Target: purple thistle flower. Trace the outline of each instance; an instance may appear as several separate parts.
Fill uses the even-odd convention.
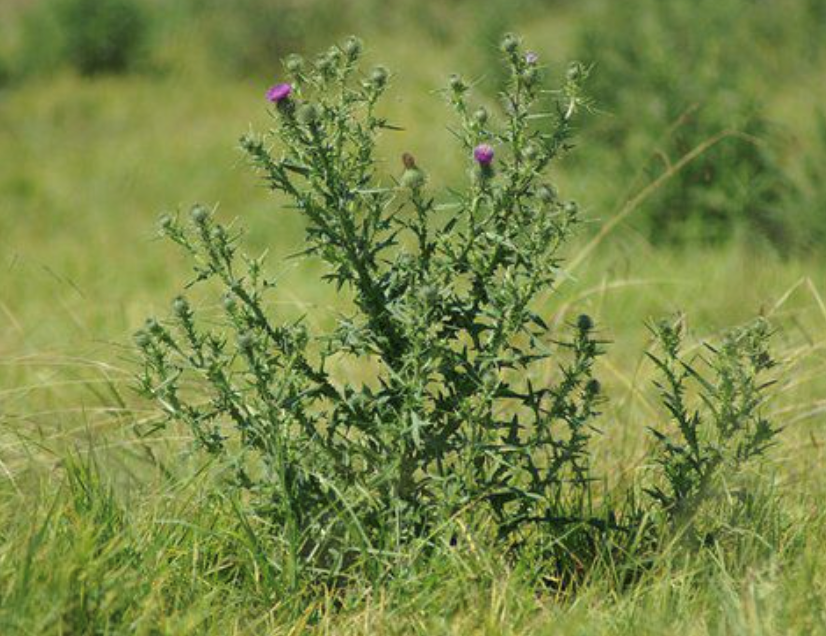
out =
[[[486,167],[492,163],[494,156],[494,150],[490,145],[482,143],[475,147],[473,154],[475,159],[481,166]]]
[[[281,83],[273,86],[268,90],[266,96],[269,101],[278,104],[287,99],[290,95],[292,91],[292,86],[288,83]]]
[[[526,63],[530,65],[534,65],[538,62],[539,58],[538,54],[532,51],[526,53],[525,58]]]

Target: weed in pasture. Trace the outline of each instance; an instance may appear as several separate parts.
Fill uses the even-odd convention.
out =
[[[673,520],[680,526],[692,523],[701,507],[720,492],[720,480],[740,472],[742,467],[755,457],[761,456],[774,441],[778,431],[764,414],[767,390],[774,384],[762,378],[775,364],[768,351],[769,327],[765,320],[759,319],[751,325],[729,332],[718,347],[706,346],[707,360],[701,355],[688,362],[682,352],[682,326],[661,321],[653,330],[662,350],[661,355],[649,354],[662,377],[657,383],[663,403],[674,422],[678,436],[663,429],[653,430],[661,449],[660,463],[666,483],[664,487],[656,486],[649,491]],[[699,400],[702,410],[687,405],[692,382],[698,384]]]
[[[267,540],[274,551],[267,560],[282,591],[301,589],[309,582],[338,586],[360,573],[376,583],[471,536],[531,565],[533,578],[562,586],[582,578],[599,559],[651,547],[652,517],[667,517],[698,493],[730,454],[713,444],[694,444],[702,427],[726,438],[744,426],[742,461],[761,454],[774,431],[757,413],[755,381],[764,363],[738,368],[769,340],[765,328],[733,333],[710,358],[718,386],[703,383],[708,407],[719,417],[678,422],[694,464],[664,432],[657,433],[667,450],[660,458],[670,490],[654,489],[650,502],[599,495],[593,484],[589,447],[604,395],[593,368],[605,345],[592,318],[583,314],[565,331],[554,331],[535,310],[537,295],[553,289],[563,272],[562,252],[579,219],[579,206],[562,198],[546,177],[549,166],[570,149],[574,117],[588,104],[583,89],[588,69],[573,63],[559,89],[547,91],[517,36],[507,35],[500,46],[509,72],[502,112],[493,114],[472,103],[469,84],[453,75],[444,94],[459,120],[454,132],[469,175],[441,204],[429,190],[426,169],[407,153],[399,180],[377,175],[376,141],[379,133],[397,129],[376,111],[391,76],[382,66],[365,75],[358,70],[361,43],[353,38],[310,61],[288,59],[289,80],[269,89],[275,128],[267,135],[246,135],[240,144],[269,188],[288,197],[306,222],[306,254],[320,258],[329,267],[325,278],[352,299],[353,308],[330,333],[312,334],[302,320],[275,325],[266,301],[276,284],[266,274],[263,260],[240,252],[240,231],[222,224],[204,205],[193,208],[189,221],[164,215],[160,231],[187,252],[194,262],[194,284],[210,283],[222,299],[222,318],[203,315],[183,295],[173,302],[171,320],[150,319],[135,339],[144,359],[141,390],[159,402],[169,420],[186,424],[204,450],[220,459],[233,475],[232,485],[250,494],[250,510],[268,527]],[[667,357],[655,360],[672,381],[664,399],[667,408],[680,398],[684,377],[672,331],[662,330]],[[355,360],[374,370],[362,383],[335,373],[334,368]],[[538,387],[535,374],[552,360],[558,368],[556,380]],[[745,413],[730,412],[741,399]]]

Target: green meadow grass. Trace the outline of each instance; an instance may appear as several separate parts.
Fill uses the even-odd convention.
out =
[[[222,489],[213,467],[191,451],[184,430],[154,430],[155,409],[134,397],[131,334],[147,314],[165,312],[167,300],[187,279],[187,263],[154,236],[156,215],[200,202],[218,206],[222,219],[240,218],[253,251],[270,250],[270,264],[281,282],[273,310],[289,317],[307,313],[311,325],[328,325],[342,302],[318,278],[318,262],[282,260],[300,249],[303,231],[296,216],[271,199],[243,164],[235,140],[249,128],[267,126],[262,92],[267,80],[234,80],[199,74],[81,80],[68,74],[31,82],[0,95],[0,633],[297,634],[311,629],[329,634],[755,634],[826,634],[826,533],[824,460],[826,263],[821,256],[787,257],[743,240],[718,248],[655,249],[623,223],[599,232],[614,211],[589,208],[589,193],[600,187],[581,172],[559,175],[564,187],[585,205],[590,222],[570,254],[571,277],[545,301],[542,314],[559,324],[585,310],[595,317],[600,333],[613,342],[599,369],[611,399],[603,414],[595,461],[606,481],[618,485],[642,469],[649,427],[662,419],[653,399],[646,321],[685,310],[694,342],[762,313],[777,326],[776,345],[784,366],[777,400],[770,407],[786,430],[760,471],[764,490],[737,543],[690,555],[676,545],[666,550],[634,586],[622,586],[612,563],[600,563],[576,595],[540,595],[470,534],[449,562],[422,563],[382,590],[358,588],[344,600],[320,593],[318,603],[297,614],[269,592],[266,566],[251,521]],[[410,127],[386,139],[382,149],[389,173],[401,173],[400,154],[409,150],[438,181],[457,175],[456,158],[439,150],[450,133],[432,125],[445,111],[434,91],[457,62],[450,48],[398,46],[389,38],[370,41],[369,55],[404,73],[394,83],[388,116]],[[561,21],[547,50],[563,52],[569,22]],[[792,93],[772,106],[778,112],[796,112],[801,95]]]

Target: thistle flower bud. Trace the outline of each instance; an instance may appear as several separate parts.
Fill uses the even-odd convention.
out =
[[[201,225],[205,223],[209,217],[209,212],[204,206],[200,205],[196,205],[191,212],[191,218],[196,224]]]
[[[180,296],[173,301],[172,307],[174,314],[180,318],[184,318],[188,316],[190,312],[190,307],[188,301],[184,297]]]
[[[381,88],[385,86],[388,78],[388,72],[386,68],[382,66],[378,66],[371,72],[370,80],[376,87]]]
[[[165,214],[160,217],[158,222],[159,226],[162,231],[167,231],[171,229],[173,225],[173,218]]]
[[[522,154],[523,159],[530,162],[534,161],[538,156],[539,152],[536,146],[532,144],[530,144],[523,149]]]
[[[473,153],[474,158],[480,166],[484,166],[485,167],[490,166],[494,158],[494,149],[489,145],[484,143],[476,146]]]
[[[771,368],[776,365],[770,354],[765,351],[763,351],[753,356],[753,362],[757,368],[763,370]]]
[[[318,109],[314,104],[306,103],[301,106],[297,111],[296,118],[302,125],[309,125],[315,122],[318,118]]]
[[[530,66],[523,71],[522,76],[524,82],[526,86],[533,86],[536,82],[539,76],[538,68],[534,66]]]
[[[593,320],[588,314],[582,314],[578,316],[576,324],[578,329],[582,332],[588,332],[592,330],[594,326]]]
[[[299,73],[302,71],[304,64],[304,60],[300,56],[296,55],[292,55],[287,58],[285,63],[285,67],[288,72],[294,75]]]
[[[134,335],[134,342],[139,348],[144,349],[149,346],[151,342],[151,338],[149,334],[144,330],[138,330]]]
[[[238,345],[239,349],[245,352],[251,351],[254,345],[255,341],[253,334],[245,332],[240,334],[238,338]]]
[[[511,54],[515,52],[519,46],[519,42],[515,35],[509,33],[505,35],[502,41],[501,46],[502,50],[507,53]]]
[[[154,318],[147,318],[145,325],[145,330],[150,334],[155,334],[162,333],[163,329],[159,322]]]
[[[557,194],[554,188],[551,186],[543,184],[537,188],[535,193],[537,198],[541,201],[546,204],[550,204],[556,201],[557,197]]]
[[[239,141],[241,147],[244,151],[248,153],[252,153],[257,151],[261,145],[254,135],[250,134],[243,134]]]
[[[456,74],[451,74],[449,78],[449,83],[450,87],[453,91],[457,93],[461,93],[465,91],[467,87],[464,81],[460,75]]]
[[[674,326],[668,319],[659,319],[656,323],[655,328],[657,333],[664,339],[670,339],[679,333],[679,326]]]
[[[573,201],[567,201],[563,207],[563,211],[568,217],[573,218],[577,217],[578,211],[578,205]]]
[[[411,169],[416,168],[416,161],[414,156],[410,152],[405,152],[402,156],[402,162],[405,169]]]
[[[361,53],[362,49],[362,43],[360,39],[354,36],[349,36],[345,42],[344,47],[345,53],[350,60],[356,60]]]
[[[401,182],[403,186],[412,190],[418,190],[423,186],[426,180],[425,174],[418,167],[413,167],[405,170],[401,178]]]
[[[585,392],[589,395],[593,397],[599,395],[602,389],[601,384],[597,379],[592,379],[587,382],[585,388]]]
[[[494,169],[492,164],[494,157],[494,149],[489,145],[484,143],[477,145],[473,152],[473,156],[477,164],[471,174],[473,180],[477,183],[483,183],[494,176]]]
[[[228,293],[224,295],[222,302],[224,309],[228,312],[234,311],[237,305],[237,302],[234,296]]]
[[[226,238],[226,233],[223,227],[219,225],[211,229],[210,235],[213,240],[217,242],[223,242]]]
[[[333,66],[330,60],[326,57],[320,57],[316,63],[316,67],[319,72],[323,77],[327,77],[330,73]]]
[[[574,82],[578,81],[583,78],[584,73],[584,69],[581,63],[577,62],[572,62],[569,66],[567,70],[567,77],[570,81]]]
[[[326,59],[333,65],[337,64],[341,57],[341,53],[340,49],[333,45],[328,51],[326,55]]]
[[[487,110],[483,107],[479,107],[474,113],[474,118],[476,122],[480,125],[484,125],[488,121],[489,115]]]
[[[525,62],[529,65],[534,65],[538,63],[539,57],[534,51],[528,51],[525,56]]]

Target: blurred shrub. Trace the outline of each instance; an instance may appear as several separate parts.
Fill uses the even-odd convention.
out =
[[[61,65],[63,44],[63,35],[55,9],[55,1],[51,0],[34,4],[19,16],[18,35],[18,42],[11,55],[12,74],[17,78],[46,72]]]
[[[5,58],[0,56],[0,87],[2,87],[10,81],[11,75],[11,71]]]
[[[82,73],[87,75],[110,72],[123,72],[134,66],[138,59],[146,36],[148,24],[140,4],[135,0],[61,0],[55,5],[65,40],[65,51],[73,66]]]
[[[646,203],[639,217],[641,228],[655,241],[722,240],[744,227],[785,246],[791,241],[793,217],[782,209],[791,185],[777,157],[783,137],[761,111],[762,91],[771,89],[763,77],[773,65],[778,70],[797,61],[778,59],[778,42],[791,43],[799,32],[793,21],[795,5],[779,0],[638,0],[634,2],[603,2],[580,36],[580,56],[598,65],[591,88],[598,107],[612,116],[597,118],[592,135],[603,147],[602,167],[614,175],[624,175],[626,183],[641,172],[651,181],[667,172],[679,159],[704,142],[727,130],[739,132],[715,145],[677,173]]]
[[[136,0],[65,0],[59,6],[62,23],[66,31],[67,53],[75,66],[84,74],[93,74],[103,72],[121,72],[133,67],[139,58],[148,28],[146,17]]]
[[[826,181],[823,167],[826,160],[826,111],[821,109],[816,112],[814,133],[807,138],[805,146],[800,150],[802,161],[800,173],[795,176],[796,186],[788,203],[789,208],[798,210],[803,217],[802,221],[797,227],[797,240],[802,246],[811,250],[821,249],[826,239]]]
[[[41,72],[68,65],[85,75],[125,72],[136,66],[145,52],[149,26],[149,20],[144,6],[137,0],[45,0],[36,4],[23,16],[21,26],[21,41],[15,65],[16,74],[25,75]]]

